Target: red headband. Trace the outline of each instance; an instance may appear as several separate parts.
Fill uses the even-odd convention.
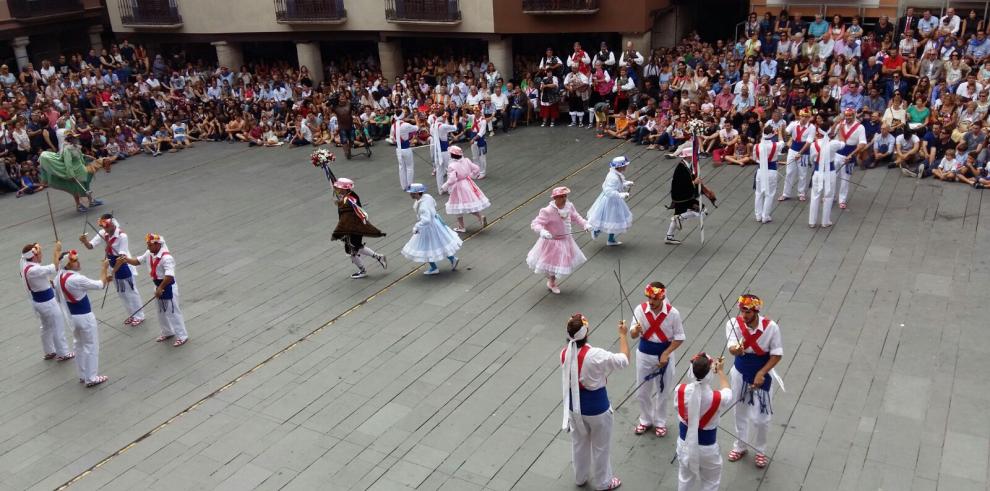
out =
[[[645,288],[645,296],[652,299],[661,298],[665,295],[666,289],[662,287],[655,287],[651,285],[647,285]]]

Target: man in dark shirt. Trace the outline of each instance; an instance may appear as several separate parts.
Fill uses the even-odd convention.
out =
[[[799,113],[801,109],[810,108],[812,104],[810,99],[806,94],[804,87],[799,87],[796,95],[791,97],[788,101],[788,111],[792,114],[794,119],[799,118]]]
[[[925,167],[921,173],[921,177],[927,177],[931,175],[933,170],[939,163],[944,156],[947,149],[956,145],[951,139],[951,131],[944,129],[940,122],[934,122],[930,131],[927,132],[922,139],[922,153],[924,158],[922,163]]]
[[[354,138],[353,118],[351,106],[347,101],[342,101],[339,96],[331,100],[337,119],[341,144],[345,147],[345,156],[348,160],[352,158],[351,149]]]
[[[119,50],[124,60],[129,62],[133,62],[135,53],[134,47],[131,45],[127,39],[125,39],[120,46]]]

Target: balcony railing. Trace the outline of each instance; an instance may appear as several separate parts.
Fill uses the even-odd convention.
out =
[[[177,6],[176,0],[119,0],[120,19],[123,25],[134,27],[151,27],[164,28],[181,26],[183,22]]]
[[[458,0],[386,0],[386,20],[390,22],[403,23],[458,24],[461,20],[461,14]]]
[[[522,0],[523,12],[529,14],[548,14],[552,15],[587,14],[597,13],[599,10],[598,0]]]
[[[16,19],[30,19],[74,13],[83,11],[83,6],[81,0],[7,0],[8,6],[11,16]]]
[[[344,5],[344,0],[275,0],[276,19],[280,23],[340,23],[346,20],[347,15]]]

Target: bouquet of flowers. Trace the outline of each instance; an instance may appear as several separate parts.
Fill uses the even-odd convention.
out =
[[[706,122],[700,119],[691,119],[687,124],[687,128],[690,133],[693,134],[703,133],[706,126]]]
[[[321,148],[314,151],[311,155],[311,161],[313,166],[317,167],[327,165],[331,162],[335,161],[335,155],[327,149]]]
[[[336,181],[336,179],[329,166],[330,163],[335,161],[335,155],[327,149],[321,148],[314,151],[311,155],[311,162],[314,167],[321,167],[324,171],[327,179],[332,183]]]

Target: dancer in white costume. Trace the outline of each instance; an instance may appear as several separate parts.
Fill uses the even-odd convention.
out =
[[[414,183],[409,186],[408,192],[414,201],[413,208],[417,216],[417,222],[413,227],[412,236],[401,250],[402,255],[408,259],[417,262],[429,263],[430,268],[423,274],[428,275],[434,275],[440,273],[436,262],[446,258],[451,263],[451,271],[456,270],[459,260],[455,255],[462,245],[462,241],[455,232],[446,225],[437,213],[435,199],[427,193],[426,186],[420,183]]]
[[[624,233],[631,227],[633,216],[629,207],[625,201],[629,196],[629,190],[633,183],[625,179],[625,172],[630,161],[624,156],[614,157],[610,164],[610,169],[602,185],[602,191],[590,208],[587,214],[588,223],[592,226],[594,239],[602,232],[609,234],[606,245],[613,246],[622,244],[617,239],[617,235]]]

